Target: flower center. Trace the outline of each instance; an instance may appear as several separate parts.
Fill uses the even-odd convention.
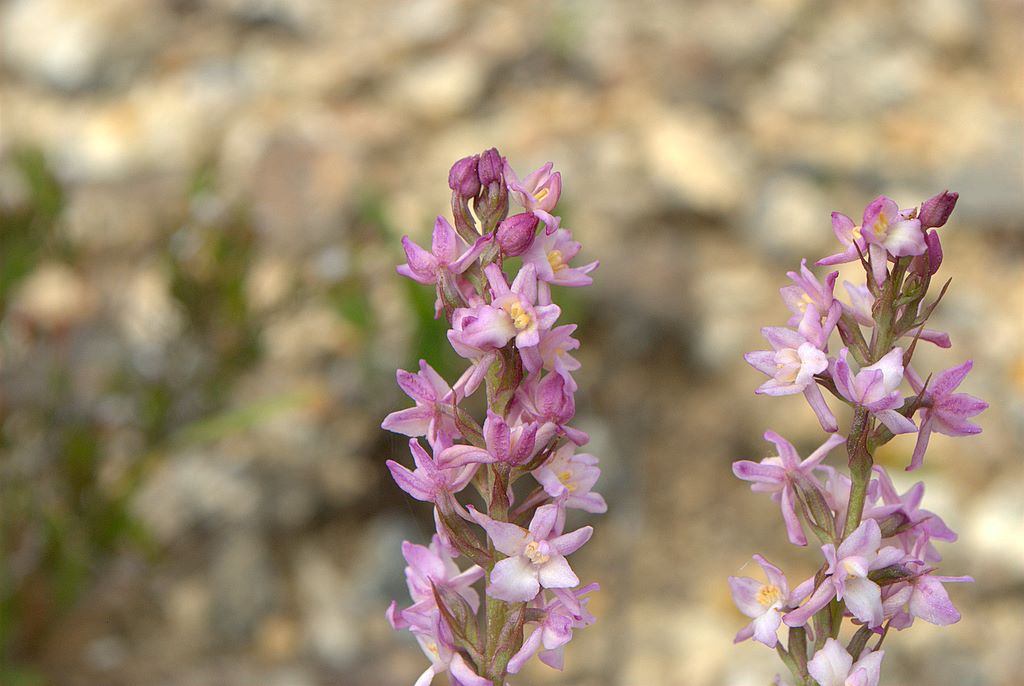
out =
[[[853,568],[853,564],[847,560],[842,561],[842,567],[846,574],[846,579],[858,578],[859,576]]]
[[[570,493],[574,492],[577,488],[576,484],[571,482],[573,478],[573,474],[572,471],[567,469],[559,473],[558,476],[559,481],[565,486]]]
[[[884,239],[886,236],[889,223],[886,215],[884,212],[880,212],[872,227],[874,234],[880,239]]]
[[[857,225],[852,228],[851,234],[854,241],[860,241],[862,237],[862,227],[859,225]]]
[[[508,308],[508,312],[517,331],[522,331],[528,328],[531,324],[532,320],[530,315],[520,302],[513,302]]]
[[[557,250],[552,250],[547,253],[547,259],[552,269],[555,273],[567,268],[567,264],[564,262],[562,252],[556,249]]]
[[[776,380],[786,383],[793,383],[796,379],[800,371],[802,365],[798,351],[794,349],[784,349],[777,352],[775,357],[776,367],[779,371],[775,375]]]
[[[773,584],[766,584],[761,587],[757,593],[756,597],[759,604],[766,608],[773,606],[781,600],[782,596],[781,590]]]
[[[810,295],[803,293],[798,303],[798,307],[801,313],[805,313],[807,306],[813,304],[814,302]]]
[[[549,190],[547,187],[543,187],[534,193],[534,197],[537,202],[541,201],[549,194]]]
[[[532,541],[525,546],[524,554],[533,564],[538,565],[545,563],[550,559],[550,556],[547,552],[547,546],[536,541]]]

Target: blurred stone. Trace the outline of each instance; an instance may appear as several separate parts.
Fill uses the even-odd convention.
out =
[[[275,604],[274,577],[268,550],[261,533],[251,527],[226,529],[221,543],[214,556],[211,571],[212,600],[211,617],[215,630],[221,638],[231,644],[250,641],[261,621]]]
[[[204,642],[209,639],[208,629],[210,625],[212,600],[211,589],[205,576],[201,577],[194,576],[179,580],[169,589],[161,594],[162,607],[166,617],[169,634],[177,644],[182,645],[187,651],[203,647]]]
[[[295,275],[294,266],[277,256],[268,255],[256,261],[249,270],[246,279],[246,298],[250,307],[259,314],[272,309],[288,294]]]
[[[14,317],[23,321],[31,327],[52,333],[65,330],[91,318],[97,310],[97,298],[92,285],[80,277],[75,271],[60,263],[50,262],[40,265],[21,283],[13,297],[11,312]]]
[[[286,616],[273,615],[266,618],[260,625],[256,640],[257,647],[263,659],[273,662],[288,660],[295,656],[299,643],[299,629],[296,622]]]
[[[260,504],[260,495],[257,484],[235,464],[214,458],[215,453],[185,452],[173,456],[158,467],[143,484],[133,500],[132,508],[135,514],[161,542],[168,543],[187,532],[188,528],[201,524],[208,526],[220,526],[250,521],[257,512]]]
[[[115,310],[120,328],[129,343],[144,352],[161,351],[179,335],[185,324],[185,319],[178,303],[171,297],[169,279],[162,266],[152,265],[141,269],[125,279],[119,279]]]
[[[323,355],[336,354],[342,350],[348,337],[343,323],[335,312],[325,306],[309,304],[300,311],[280,316],[268,323],[263,335],[267,348],[267,357],[280,363],[292,365],[313,361]]]
[[[394,106],[402,109],[413,115],[433,121],[441,121],[464,111],[477,101],[484,87],[487,74],[485,65],[470,51],[442,53],[439,57],[422,60],[406,65],[396,73],[396,78],[388,90],[388,96]]]
[[[747,161],[742,150],[723,128],[705,115],[668,110],[659,114],[646,125],[643,144],[652,177],[682,205],[700,212],[721,213],[736,210],[745,188],[749,187],[747,176]]]
[[[790,174],[771,175],[760,188],[749,219],[743,225],[744,231],[765,254],[775,255],[794,261],[791,269],[797,269],[796,260],[803,256],[811,257],[819,252],[826,250],[834,237],[829,219],[830,211],[820,188],[807,178]]]
[[[450,34],[457,26],[460,13],[458,0],[411,0],[385,9],[386,16],[381,23],[388,26],[391,33],[390,39],[400,45],[426,43],[439,40]]]
[[[165,18],[161,3],[136,2],[132,0],[13,0],[0,16],[0,46],[9,63],[27,75],[45,80],[50,85],[69,90],[76,90],[122,79],[139,69],[160,38]]]
[[[128,647],[123,639],[115,636],[106,636],[95,639],[88,645],[85,657],[88,663],[95,669],[102,671],[111,671],[123,664],[129,654]]]
[[[328,4],[325,0],[214,0],[213,4],[222,8],[243,21],[254,23],[267,23],[298,31],[314,31],[329,11]]]
[[[1016,578],[1024,577],[1024,501],[1021,497],[1019,486],[1024,475],[1018,469],[1016,475],[1009,474],[1003,479],[975,497],[974,504],[968,511],[966,525],[961,533],[961,544],[968,546],[986,563],[999,565]]]
[[[120,184],[95,184],[76,187],[68,194],[67,205],[61,217],[61,226],[64,234],[79,249],[102,256],[115,251],[141,251],[149,248],[165,229],[181,221],[182,210],[181,197],[185,191],[184,184],[170,178],[145,180],[140,179]]]
[[[306,640],[313,653],[326,662],[340,667],[353,662],[361,649],[359,618],[352,615],[345,589],[352,592],[344,576],[327,555],[316,547],[308,546],[299,551],[295,561],[299,600],[304,617]]]

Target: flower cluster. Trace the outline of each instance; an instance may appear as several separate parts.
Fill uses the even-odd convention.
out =
[[[936,574],[940,556],[932,542],[957,540],[939,516],[920,507],[925,487],[920,481],[901,495],[883,467],[872,460],[875,450],[898,434],[917,434],[907,471],[922,465],[932,430],[950,436],[969,436],[982,430],[968,420],[988,407],[984,401],[956,391],[972,367],[971,361],[924,378],[910,363],[920,340],[948,349],[949,336],[925,327],[948,284],[930,301],[926,295],[943,258],[937,228],[946,224],[959,196],[945,191],[912,209],[903,209],[884,195],[869,203],[859,225],[845,215],[833,212],[832,225],[844,251],[817,261],[820,266],[859,261],[866,273],[864,284],[843,283],[849,302],[835,298],[836,271],[819,280],[804,261],[780,292],[792,315],[785,327],[767,327],[761,331],[772,349],[747,353],[746,361],[769,378],[756,391],[771,396],[803,394],[827,436],[820,447],[803,460],[791,443],[771,430],[764,435],[778,454],[756,462],[744,460],[733,463],[734,474],[778,503],[790,543],[806,547],[809,532],[820,542],[821,565],[816,574],[791,589],[785,574],[758,554],[753,557],[765,574],[766,583],[747,577],[728,578],[736,605],[752,621],[736,635],[736,642],[751,638],[777,650],[798,686],[876,686],[884,653],[879,647],[890,629],[908,629],[917,618],[940,626],[960,619],[943,584],[972,580]],[[853,410],[852,424],[844,437],[821,389]],[[849,473],[822,463],[838,445],[845,443]],[[857,627],[845,646],[838,641],[845,617]],[[780,643],[778,629],[788,626],[788,645]],[[836,333],[842,346],[829,350]]]
[[[561,669],[563,650],[575,630],[595,621],[585,607],[596,584],[583,586],[566,559],[591,538],[592,526],[565,532],[566,509],[604,513],[605,499],[592,490],[600,474],[596,457],[576,451],[590,440],[586,433],[569,425],[575,412],[575,325],[556,325],[562,311],[553,301],[553,287],[588,286],[597,263],[571,265],[581,247],[554,213],[561,191],[561,177],[549,164],[520,180],[495,149],[457,161],[449,173],[454,226],[441,216],[435,222],[430,250],[403,237],[406,261],[397,272],[436,289],[436,315],[446,317],[450,345],[469,365],[451,386],[424,360],[415,372],[398,370],[398,385],[416,404],[386,416],[382,428],[408,436],[414,470],[390,459],[386,464],[400,488],[417,500],[433,503],[437,531],[429,548],[405,542],[406,575],[413,604],[402,610],[393,602],[386,615],[393,628],[411,630],[431,663],[415,685],[426,686],[436,674],[447,672],[452,683],[462,686],[501,686],[535,654],[546,664]],[[480,424],[462,402],[485,388],[487,413]],[[485,578],[486,602],[482,605],[473,584]],[[470,563],[463,572],[455,562],[460,556]],[[510,282],[506,274],[514,262],[519,268]],[[475,506],[467,495],[467,485],[476,493]],[[508,215],[510,202],[523,211]]]

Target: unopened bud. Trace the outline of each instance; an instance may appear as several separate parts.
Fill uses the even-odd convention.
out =
[[[941,244],[938,233],[934,230],[926,232],[925,241],[927,249],[924,254],[914,257],[910,268],[912,272],[924,276],[930,276],[935,274],[939,269],[942,263],[943,255]]]
[[[498,243],[506,256],[519,256],[529,249],[535,238],[539,221],[537,217],[531,213],[520,213],[507,218],[500,223],[496,233]]]
[[[477,154],[459,159],[451,168],[448,180],[449,186],[455,193],[464,198],[475,197],[480,191],[481,186],[478,174],[478,166],[480,158]]]
[[[921,205],[919,217],[923,229],[942,227],[946,223],[958,200],[958,193],[943,190],[943,192],[927,200]]]
[[[503,171],[504,161],[496,148],[492,148],[485,151],[479,156],[478,173],[479,182],[482,186],[486,187],[493,183],[498,182],[503,183]]]

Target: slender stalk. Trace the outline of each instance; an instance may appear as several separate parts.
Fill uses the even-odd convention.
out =
[[[852,483],[846,519],[842,534],[844,539],[859,526],[862,516],[873,462],[871,454],[867,450],[868,429],[870,425],[868,411],[861,407],[857,407],[847,442]]]

